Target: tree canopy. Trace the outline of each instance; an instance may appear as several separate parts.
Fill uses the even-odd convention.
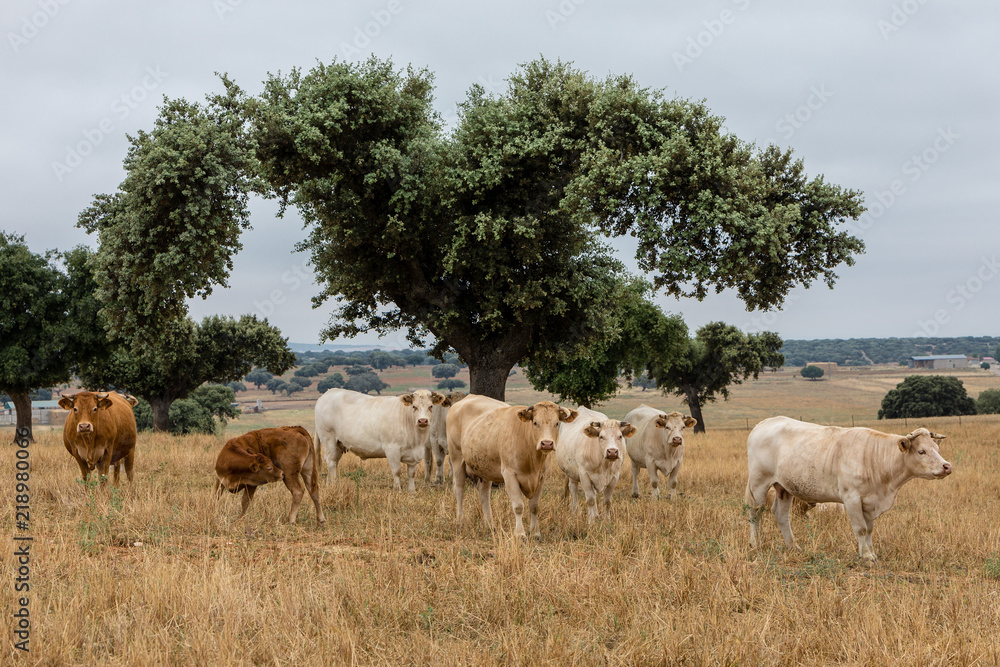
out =
[[[811,380],[817,380],[824,376],[825,372],[821,367],[814,365],[805,365],[800,371],[800,375],[804,378]]]
[[[651,371],[658,387],[665,393],[671,393],[683,397],[696,421],[695,432],[705,432],[705,424],[700,407],[706,402],[715,401],[717,396],[728,399],[730,385],[738,385],[752,376],[755,380],[766,367],[780,367],[785,361],[778,351],[782,345],[782,339],[774,332],[764,332],[757,334],[746,334],[734,326],[719,322],[712,322],[698,329],[694,337],[687,340],[682,354],[665,365],[654,361]]]
[[[189,318],[167,322],[157,342],[152,341],[137,351],[120,338],[108,360],[84,365],[80,372],[80,379],[87,388],[122,389],[147,400],[152,406],[155,430],[168,430],[170,404],[175,400],[188,397],[195,389],[207,382],[225,383],[245,377],[254,366],[262,367],[275,374],[286,372],[294,362],[294,356],[278,329],[250,315],[244,315],[239,319],[217,316],[205,317],[199,325]]]
[[[967,393],[962,381],[955,377],[939,375],[912,375],[907,377],[884,396],[878,415],[878,419],[919,418],[923,417],[969,415],[976,414],[976,403]]]
[[[299,249],[308,251],[323,289],[313,303],[338,302],[325,337],[404,329],[416,345],[429,333],[437,339],[439,353],[451,346],[470,367],[472,392],[502,398],[509,369],[538,347],[563,343],[569,332],[591,331],[600,340],[614,327],[614,303],[606,298],[623,269],[597,235],[635,236],[639,269],[653,273],[654,286],[670,295],[703,297],[711,290],[734,289],[750,309],[778,307],[792,287],[822,280],[832,287],[839,264],[851,265],[864,244],[835,226],[862,213],[861,194],[805,175],[802,163],[775,146],[760,149],[729,134],[705,105],[644,88],[628,75],[596,79],[566,63],[541,59],[525,64],[509,78],[506,92],[494,97],[475,84],[461,105],[457,126],[447,133],[432,106],[433,78],[427,70],[396,70],[391,63],[373,58],[363,63],[337,62],[267,77],[262,94],[252,98],[224,76],[227,94],[216,101],[220,108],[241,114],[264,193],[298,209],[309,230]],[[215,244],[224,257],[232,247]]]
[[[1000,414],[1000,389],[986,389],[981,392],[976,402],[976,412],[979,414]]]

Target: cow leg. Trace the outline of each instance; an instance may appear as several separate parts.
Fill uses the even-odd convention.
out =
[[[402,465],[401,460],[401,454],[398,447],[387,447],[386,449],[387,461],[394,479],[394,488],[397,490],[401,490],[400,474]]]
[[[870,523],[865,516],[860,498],[855,495],[843,499],[845,508],[858,541],[859,549],[859,557],[873,565],[877,559],[871,545],[870,529],[873,524],[873,519]]]
[[[518,537],[526,538],[526,533],[523,525],[524,497],[521,491],[520,484],[514,471],[507,469],[501,471],[504,479],[505,489],[511,502],[513,511],[515,516],[515,536]]]
[[[786,546],[790,548],[797,548],[790,524],[790,510],[793,500],[793,496],[780,486],[775,484],[776,493],[772,508],[775,519],[782,533]]]
[[[106,450],[105,454],[98,463],[97,468],[100,478],[102,487],[107,485],[109,478],[111,454],[110,448]]]
[[[639,470],[639,465],[632,461],[631,469],[632,479],[632,498],[640,498],[638,482]]]
[[[488,529],[492,531],[494,527],[492,519],[490,499],[491,500],[492,481],[480,479],[478,483],[478,493],[482,510],[484,522]]]
[[[659,472],[654,461],[650,459],[646,459],[645,466],[648,472],[651,486],[651,496],[654,500],[659,498],[659,492],[658,488],[659,484]]]
[[[604,495],[604,499],[605,511],[610,513],[612,495],[614,490],[617,486],[619,480],[619,476],[617,473],[613,478],[609,480],[603,491]]]
[[[578,510],[579,505],[578,500],[578,496],[579,486],[577,482],[570,478],[567,478],[567,482],[571,500],[571,511],[575,514]]]
[[[429,441],[425,446],[424,451],[425,477],[425,483],[430,484],[433,470],[433,464],[434,454],[432,445]]]
[[[453,491],[456,501],[456,521],[461,522],[463,518],[463,511],[464,489],[466,477],[466,469],[460,451],[453,449],[450,452],[450,460],[452,463],[452,473]]]
[[[256,486],[245,486],[241,506],[241,511],[238,518],[242,518],[246,513],[256,491]]]
[[[764,502],[766,497],[770,482],[763,485],[759,484],[754,488],[748,480],[744,502],[748,509],[751,528],[750,543],[752,548],[757,546],[760,520],[765,506]]]
[[[534,495],[529,498],[528,504],[530,520],[529,529],[533,537],[540,539],[541,535],[538,518],[538,509],[540,498],[542,494],[542,484],[545,479],[540,479],[537,487],[535,488]]]
[[[86,463],[82,460],[78,458],[74,457],[77,462],[81,471],[82,479],[85,483],[89,476],[90,471]]]
[[[588,524],[593,523],[598,517],[599,513],[597,503],[597,491],[593,484],[593,481],[586,475],[581,475],[581,485],[587,506]]]
[[[292,502],[288,518],[288,524],[294,524],[297,516],[305,490],[305,488],[300,477],[300,471],[292,469],[286,472],[284,476],[284,483],[287,489],[291,492],[292,498]]]
[[[318,484],[319,470],[318,461],[310,452],[305,462],[301,473],[312,500],[313,500],[317,515],[317,521],[321,524],[325,522],[325,518],[320,501],[319,487]]]
[[[682,466],[682,462],[677,462],[670,473],[669,478],[670,499],[673,499],[675,495],[677,483],[679,472]]]
[[[133,447],[124,459],[124,467],[127,479],[130,484],[133,482],[134,477],[133,472],[135,457],[135,448]]]
[[[346,451],[342,446],[339,440],[334,437],[320,440],[322,452],[328,468],[328,475],[331,480],[336,479],[338,475],[338,468],[339,462]],[[326,444],[332,442],[332,444]]]
[[[415,473],[417,469],[417,465],[415,462],[411,464],[405,464],[408,480],[408,492],[415,492]]]
[[[440,484],[444,484],[444,473],[443,469],[445,460],[446,451],[440,447],[436,447],[434,452],[436,465],[437,469],[435,483]]]

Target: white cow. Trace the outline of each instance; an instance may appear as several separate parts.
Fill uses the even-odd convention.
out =
[[[845,428],[812,424],[781,416],[767,419],[759,423],[749,435],[747,444],[749,474],[745,500],[750,509],[752,547],[757,545],[759,522],[768,490],[774,486],[777,493],[771,508],[788,547],[796,547],[789,520],[789,512],[793,496],[810,503],[837,502],[843,503],[858,541],[860,558],[874,564],[876,556],[872,548],[872,533],[874,520],[892,507],[901,486],[912,478],[941,479],[952,473],[952,466],[939,454],[939,443],[945,436],[920,428],[905,436],[887,434],[866,428]]]
[[[424,456],[425,468],[425,479],[429,484],[436,463],[437,470],[434,484],[443,484],[444,478],[443,468],[445,457],[448,451],[446,428],[446,418],[449,411],[448,408],[464,398],[466,394],[462,392],[454,392],[445,398],[439,408],[432,411],[431,430]]]
[[[639,497],[638,476],[640,468],[645,468],[649,473],[652,498],[659,498],[659,471],[669,478],[670,498],[674,497],[678,475],[682,465],[684,450],[684,429],[695,425],[697,420],[677,412],[665,413],[643,404],[626,414],[625,421],[635,426],[637,432],[627,447],[632,466],[632,497]]]
[[[559,445],[555,452],[557,464],[566,476],[565,496],[567,492],[571,493],[573,513],[578,510],[578,490],[582,487],[588,510],[588,523],[593,523],[599,515],[598,495],[603,493],[605,510],[610,512],[611,496],[618,482],[626,450],[625,438],[631,438],[637,429],[627,422],[609,419],[605,414],[581,406],[576,409],[578,414],[575,421],[560,423]]]
[[[362,458],[386,458],[394,478],[395,489],[401,489],[400,476],[401,465],[407,465],[408,491],[415,491],[414,477],[416,466],[422,461],[430,432],[430,425],[435,407],[441,404],[445,397],[441,394],[427,390],[419,390],[400,396],[372,396],[344,389],[329,389],[315,404],[315,446],[322,451],[332,478],[336,478],[339,460],[347,450]]]

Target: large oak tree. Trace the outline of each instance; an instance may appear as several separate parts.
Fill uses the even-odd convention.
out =
[[[462,105],[456,128],[446,132],[433,108],[433,77],[426,70],[401,70],[373,58],[364,63],[336,62],[267,78],[260,96],[250,97],[228,79],[226,108],[242,110],[266,192],[299,211],[309,231],[300,248],[309,251],[323,289],[314,302],[338,301],[326,337],[405,328],[414,343],[433,333],[442,349],[452,346],[470,366],[472,392],[502,398],[509,369],[534,349],[562,339],[566,332],[591,327],[597,334],[614,325],[608,286],[622,270],[596,236],[632,235],[639,240],[637,260],[658,288],[672,295],[703,297],[711,290],[735,289],[748,308],[778,308],[791,287],[820,279],[832,286],[838,265],[851,263],[864,244],[835,226],[862,213],[861,194],[805,175],[801,162],[773,145],[762,150],[731,135],[702,103],[673,98],[643,87],[627,75],[596,79],[568,64],[540,59],[523,66],[509,78],[507,92],[495,97],[474,85]]]

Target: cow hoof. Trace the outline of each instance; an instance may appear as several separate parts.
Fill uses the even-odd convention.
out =
[[[635,492],[633,492],[631,496],[631,497],[635,499],[640,497],[639,493]]]

